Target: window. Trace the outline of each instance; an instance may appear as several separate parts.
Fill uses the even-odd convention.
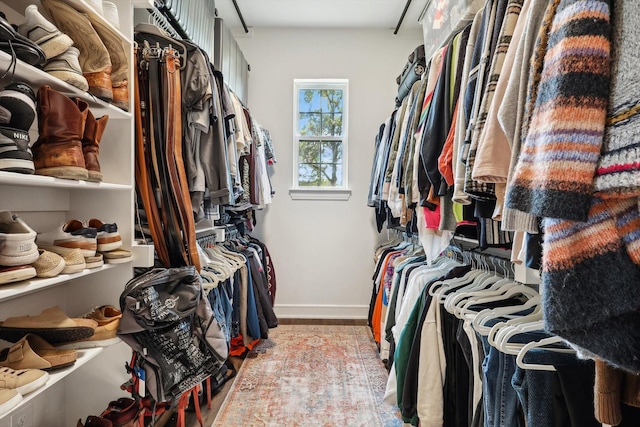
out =
[[[289,194],[301,196],[293,198],[323,198],[338,199],[349,196],[347,177],[347,140],[348,80],[305,80],[295,79],[294,87],[294,187]],[[324,196],[318,197],[319,192],[324,192]],[[303,197],[306,193],[310,197]]]

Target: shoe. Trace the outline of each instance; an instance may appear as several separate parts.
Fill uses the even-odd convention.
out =
[[[102,252],[106,262],[109,264],[120,264],[130,262],[133,260],[132,252],[124,249],[117,249],[115,250],[106,252]]]
[[[0,10],[0,49],[11,56],[11,61],[8,68],[15,71],[16,59],[20,60],[35,67],[40,68],[46,63],[46,56],[43,50],[36,44],[24,36],[18,33],[13,26],[6,21],[6,15]],[[11,32],[8,31],[11,27]]]
[[[74,350],[65,350],[57,349],[42,338],[34,334],[28,334],[12,346],[4,349],[0,351],[0,366],[10,368],[15,370],[26,369],[38,369],[48,371],[63,368],[74,364],[77,359],[77,352]]]
[[[90,110],[87,116],[82,141],[82,147],[85,165],[88,171],[88,180],[96,182],[102,181],[102,175],[99,160],[99,146],[109,118],[109,116],[105,115],[97,119],[93,115]],[[100,229],[99,231],[99,244],[100,246]]]
[[[78,220],[73,219],[48,232],[37,234],[37,243],[39,247],[61,255],[65,255],[75,249],[81,249],[83,257],[90,257],[95,255],[97,248],[97,230],[94,228],[87,228]]]
[[[0,339],[12,342],[17,342],[24,336],[30,333],[38,335],[50,343],[54,345],[86,338],[92,336],[97,326],[97,322],[91,319],[75,318],[69,318],[57,305],[44,310],[39,315],[33,316],[28,315],[12,317],[0,323]]]
[[[80,53],[79,61],[84,77],[88,80],[89,92],[101,99],[109,102],[113,99],[112,84],[112,65],[109,51],[94,28],[88,16],[75,10],[72,6],[63,1],[57,0],[41,0],[42,6],[48,13],[57,27],[62,31],[70,36]]]
[[[36,276],[40,278],[50,278],[59,275],[65,267],[65,260],[58,254],[45,250],[39,249],[39,258],[32,265],[36,271]]]
[[[11,83],[0,92],[0,170],[29,174],[34,174],[34,166],[30,143],[29,131],[36,116],[36,97],[32,88],[27,83]]]
[[[122,314],[122,311],[112,306],[106,305],[97,308],[82,317],[93,320],[97,323],[94,333],[91,337],[76,341],[63,344],[55,347],[61,349],[78,349],[108,346],[120,342],[120,338],[116,335]]]
[[[97,229],[97,251],[104,252],[112,251],[121,247],[122,245],[122,240],[117,227],[117,223],[105,223],[98,219],[93,218],[88,221],[88,227]]]
[[[43,50],[47,61],[54,57],[63,54],[67,49],[73,45],[73,41],[68,35],[63,33],[53,24],[44,18],[44,17],[38,10],[36,4],[31,4],[25,10],[26,22],[18,27],[18,33],[35,43]]]
[[[39,256],[38,249],[34,242],[36,234],[25,222],[16,215],[8,211],[0,211],[0,266],[20,266],[30,264],[36,261]]]
[[[79,62],[79,50],[74,47],[70,47],[63,53],[53,58],[46,63],[43,70],[49,74],[85,92],[89,90],[89,86],[87,81],[82,72]]]
[[[88,179],[88,172],[85,166],[82,148],[82,139],[89,105],[83,101],[75,102],[61,93],[52,89],[46,85],[42,85],[38,92],[38,124],[39,136],[32,148],[36,175],[37,174],[67,179]]]
[[[0,285],[2,285],[16,282],[30,279],[31,278],[36,277],[36,269],[29,265],[21,265],[23,266],[5,267],[0,267]]]
[[[35,369],[21,370],[14,370],[3,366],[0,370],[0,388],[17,390],[23,396],[38,389],[46,384],[49,378],[49,374],[44,371]]]
[[[84,258],[85,260],[86,268],[91,269],[100,267],[104,265],[104,260],[102,254],[97,252],[94,256],[90,257],[86,257]]]
[[[77,423],[77,427],[113,427],[112,422],[101,417],[93,416],[88,416],[84,424],[82,422],[80,418]]]
[[[23,399],[22,395],[18,391],[14,389],[0,389],[0,417],[19,404]]]
[[[101,413],[101,417],[111,422],[114,427],[133,427],[136,423],[139,414],[143,408],[141,406],[136,400],[126,397],[122,397],[117,400],[110,402],[107,409]]]
[[[76,248],[65,254],[63,258],[65,263],[65,266],[62,272],[64,274],[71,274],[80,272],[84,270],[86,266],[85,258],[81,249]]]
[[[108,52],[112,67],[111,73],[112,93],[112,98],[111,103],[125,111],[129,111],[129,98],[128,87],[129,69],[127,55],[127,51],[122,39],[116,32],[102,21],[89,17],[91,24],[104,44]]]

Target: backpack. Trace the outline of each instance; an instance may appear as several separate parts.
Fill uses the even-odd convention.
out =
[[[117,335],[133,349],[135,363],[132,368],[141,386],[137,393],[144,397],[145,390],[157,402],[171,402],[175,406],[181,395],[221,369],[228,356],[228,345],[223,332],[214,316],[209,302],[205,295],[200,277],[194,266],[173,268],[154,268],[128,282],[120,297],[122,314]]]

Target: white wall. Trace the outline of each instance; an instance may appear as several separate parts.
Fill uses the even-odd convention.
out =
[[[237,41],[251,66],[248,103],[252,114],[272,135],[278,160],[272,180],[276,193],[273,204],[257,215],[258,224],[255,235],[267,244],[272,256],[277,279],[276,310],[279,317],[313,318],[366,318],[371,294],[374,248],[380,239],[375,226],[373,211],[366,203],[376,133],[393,109],[397,86],[394,79],[401,73],[409,55],[423,41],[419,28],[414,36],[394,36],[391,30],[257,29],[249,39],[236,35]],[[349,183],[352,193],[349,201],[313,201],[291,200],[288,191],[292,186],[293,149],[292,144],[293,82],[294,78],[349,78]]]

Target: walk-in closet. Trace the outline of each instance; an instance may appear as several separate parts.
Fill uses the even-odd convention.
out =
[[[640,58],[637,53],[639,2],[625,0],[0,0],[0,427],[239,427],[324,426],[399,427],[639,427],[640,421]]]

